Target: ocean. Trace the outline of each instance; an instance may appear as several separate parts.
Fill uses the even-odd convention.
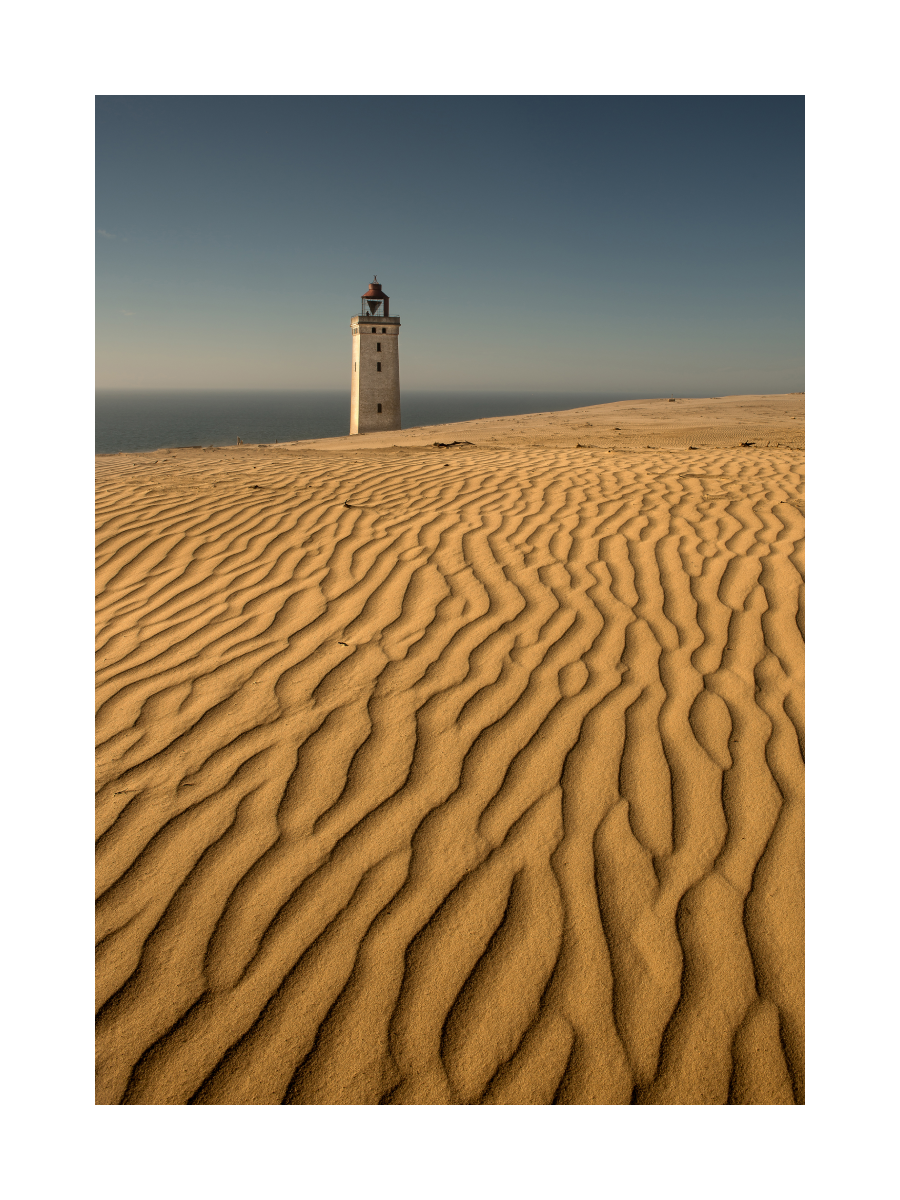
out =
[[[179,391],[97,390],[95,398],[95,453],[106,454],[186,446],[234,445],[239,436],[245,444],[343,436],[349,434],[349,390],[295,391]],[[637,393],[410,392],[402,393],[402,426],[406,428],[479,418],[561,410],[642,397]]]

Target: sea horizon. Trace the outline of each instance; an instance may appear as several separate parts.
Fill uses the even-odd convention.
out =
[[[152,450],[190,445],[234,445],[239,437],[244,443],[287,442],[349,435],[350,406],[349,389],[95,388],[95,454],[108,454]],[[481,418],[555,411],[650,397],[644,392],[561,392],[486,389],[469,391],[409,390],[402,394],[402,429]]]

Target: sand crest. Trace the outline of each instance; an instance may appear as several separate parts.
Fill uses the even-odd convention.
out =
[[[803,539],[802,396],[639,402],[269,448],[190,449],[98,458],[98,939],[97,1102],[105,1104],[790,1104],[803,1102]]]

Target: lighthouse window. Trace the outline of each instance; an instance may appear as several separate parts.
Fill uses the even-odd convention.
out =
[[[377,412],[380,413],[382,412],[382,405],[379,403],[377,406]]]
[[[379,352],[381,351],[381,342],[377,342],[377,346],[376,347]]]
[[[372,327],[371,331],[374,333],[378,332],[377,331],[376,327]]]
[[[382,328],[381,332],[384,334],[385,332],[386,334],[386,328]]]
[[[380,372],[382,368],[382,366],[381,362],[377,362],[377,371]]]

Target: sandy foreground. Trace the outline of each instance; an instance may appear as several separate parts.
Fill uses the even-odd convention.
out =
[[[98,457],[98,1104],[803,1104],[803,395],[632,402],[270,447],[193,448]]]

